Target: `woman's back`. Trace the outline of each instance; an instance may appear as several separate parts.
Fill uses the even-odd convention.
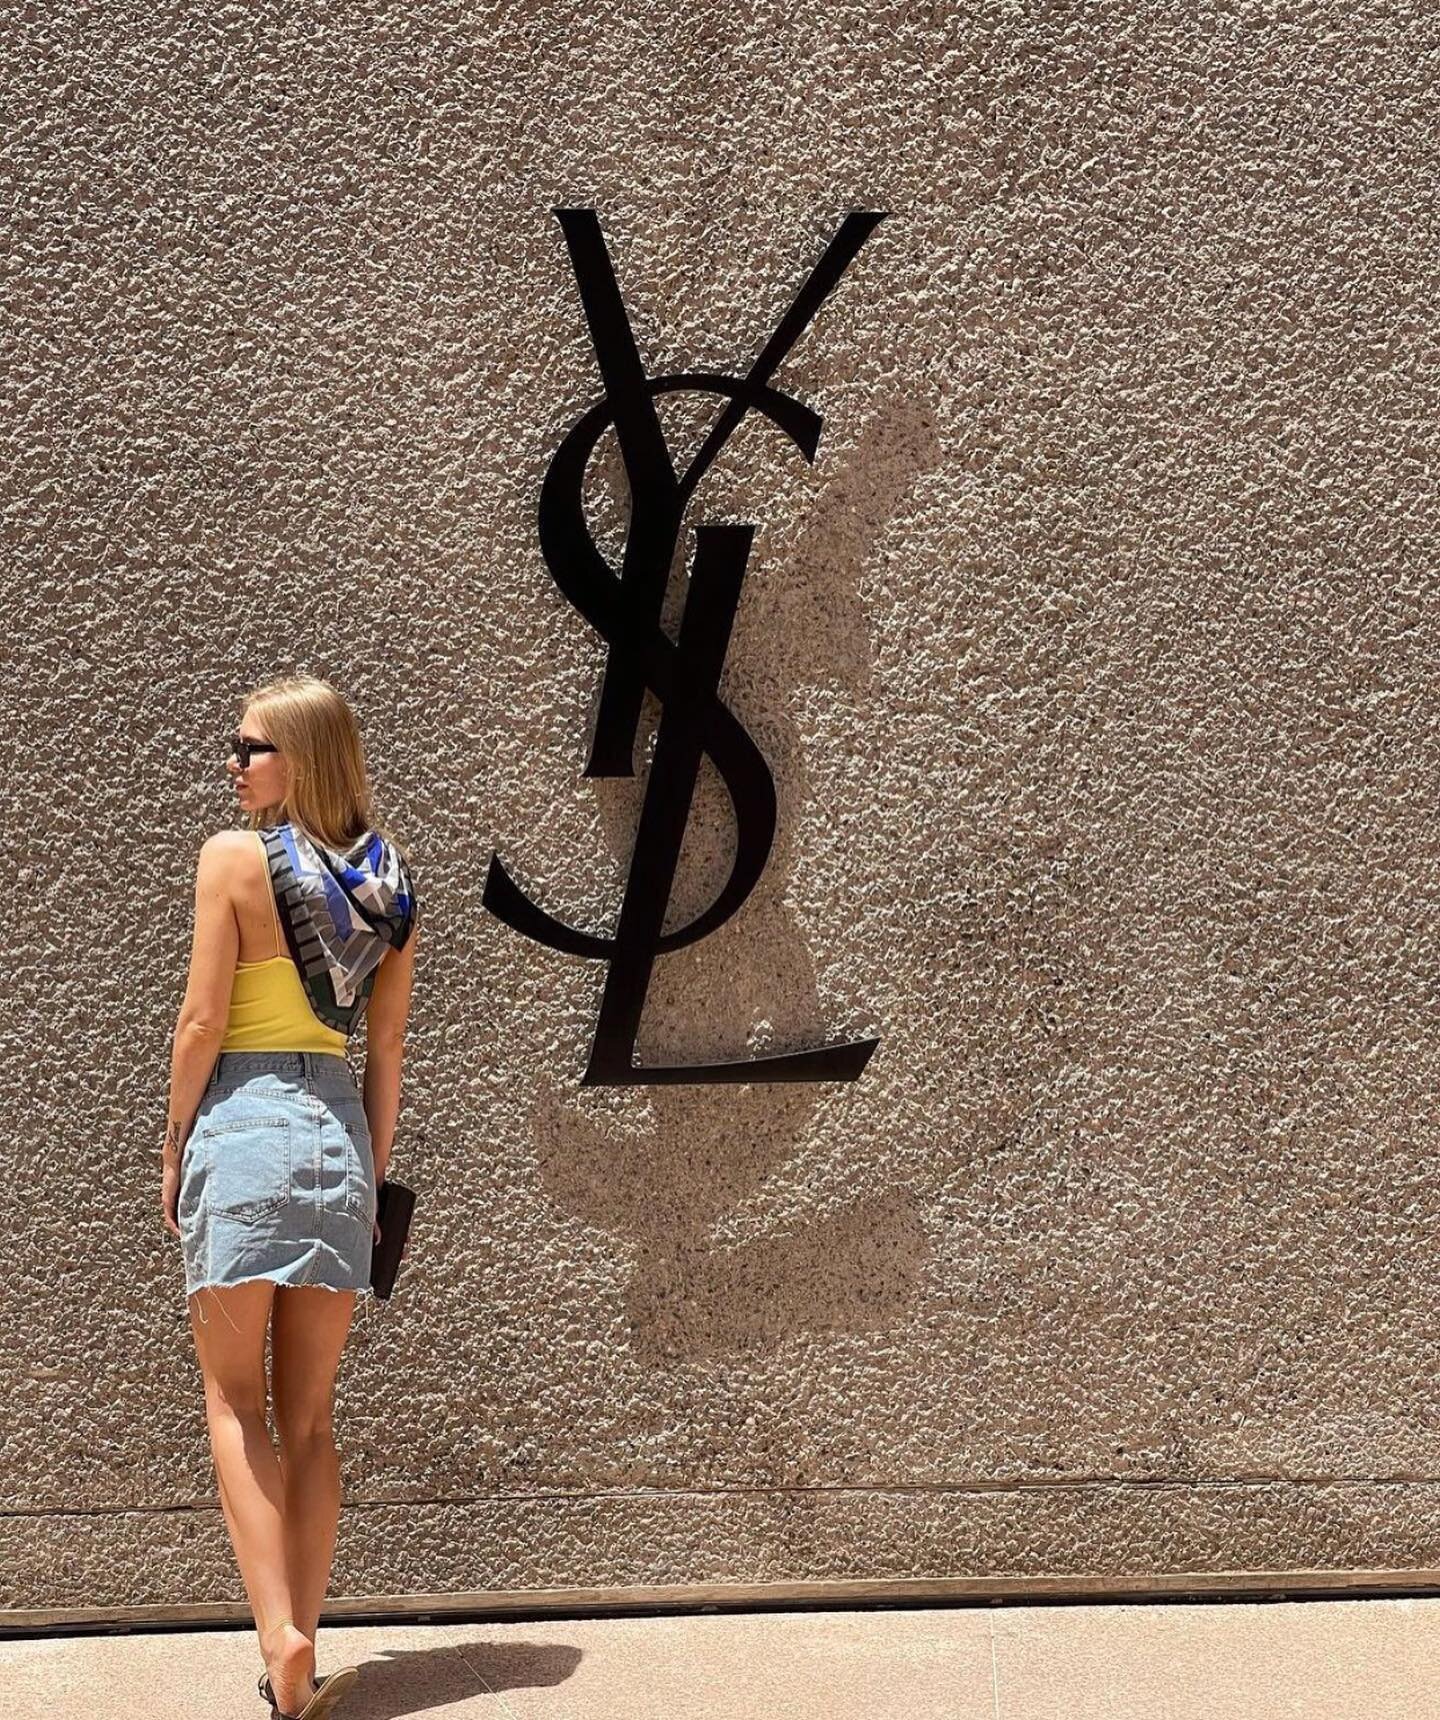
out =
[[[280,954],[288,954],[278,920],[268,858],[261,832],[251,832],[254,838],[255,862],[245,868],[236,882],[233,903],[239,935],[238,967],[255,966]]]
[[[241,943],[220,1051],[278,1050],[332,1052],[344,1055],[348,1035],[321,1022],[316,1016],[294,962],[286,947],[276,908],[267,851],[257,831],[255,866],[246,870],[238,884],[234,905]],[[262,954],[245,954],[256,949],[256,922],[263,918],[268,949]]]
[[[292,959],[287,954],[254,963],[237,964],[220,1052],[262,1050],[318,1051],[344,1054],[348,1036],[321,1023],[315,1015]]]

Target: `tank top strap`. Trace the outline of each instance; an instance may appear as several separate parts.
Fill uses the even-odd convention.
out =
[[[288,953],[280,926],[276,904],[273,881],[271,875],[268,850],[260,830],[254,832],[259,845],[265,882],[265,892],[270,905],[277,946],[275,956],[282,956]]]

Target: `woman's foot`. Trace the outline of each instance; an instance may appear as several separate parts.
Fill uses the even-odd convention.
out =
[[[285,1620],[260,1641],[274,1701],[281,1715],[298,1715],[314,1696],[314,1644],[291,1621]]]
[[[272,1707],[274,1706],[273,1694],[270,1687],[268,1672],[262,1672],[257,1684],[258,1691],[263,1700]],[[320,1675],[317,1664],[312,1675],[314,1684],[317,1689],[325,1682],[325,1675]]]

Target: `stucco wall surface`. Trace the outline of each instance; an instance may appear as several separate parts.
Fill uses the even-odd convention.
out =
[[[1440,1260],[1437,454],[1437,14],[1425,6],[1202,5],[330,5],[21,7],[6,31],[6,201],[0,747],[11,883],[0,1049],[0,1165],[7,1188],[0,1605],[141,1607],[240,1595],[215,1492],[177,1249],[157,1213],[170,1032],[184,983],[197,846],[236,817],[221,762],[242,689],[291,668],[329,675],[359,708],[385,811],[413,852],[426,911],[394,1172],[421,1192],[398,1296],[360,1318],[339,1379],[345,1505],[333,1592],[346,1595],[821,1578],[1073,1576],[1440,1568]],[[525,942],[480,904],[492,849],[554,914],[597,932],[614,925],[645,779],[581,779],[605,645],[555,589],[535,541],[537,490],[552,453],[601,385],[555,208],[595,208],[648,369],[745,372],[849,209],[888,212],[774,381],[825,419],[813,465],[759,418],[743,425],[691,503],[689,522],[752,520],[756,537],[722,687],[777,780],[779,835],[761,886],[721,932],[659,962],[639,1046],[649,1061],[736,1056],[876,1033],[881,1046],[854,1085],[580,1088],[605,969]],[[734,842],[728,800],[707,764],[670,910],[675,924],[711,900]],[[612,447],[590,485],[596,536],[619,559],[626,488]],[[675,446],[694,448],[719,405],[674,395],[661,408]]]

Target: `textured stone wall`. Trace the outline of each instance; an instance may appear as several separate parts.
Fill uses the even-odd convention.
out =
[[[1437,19],[1422,6],[630,5],[352,6],[23,7],[5,33],[7,198],[0,734],[11,885],[0,1059],[6,1218],[0,1600],[8,1609],[160,1606],[240,1597],[215,1493],[177,1246],[158,1219],[158,1154],[199,842],[235,819],[220,745],[246,685],[295,668],[329,675],[356,700],[387,813],[413,851],[426,914],[394,1171],[421,1191],[400,1292],[359,1320],[339,1380],[345,1493],[337,1596],[857,1578],[1071,1579],[1440,1568],[1436,1375],[1440,906],[1437,685]],[[647,1060],[699,1060],[878,1032],[882,1044],[855,1086],[581,1089],[604,968],[525,943],[480,905],[492,848],[554,913],[597,931],[614,923],[644,781],[581,779],[604,645],[555,590],[535,542],[539,479],[599,381],[555,207],[597,209],[648,368],[745,370],[849,209],[889,212],[775,380],[825,417],[813,467],[766,423],[747,421],[692,502],[689,519],[757,525],[723,690],[776,776],[780,833],[761,887],[723,931],[659,963],[640,1042]],[[729,802],[707,766],[671,911],[676,921],[708,903],[731,851]],[[594,470],[595,529],[617,554],[626,496],[613,449]],[[661,408],[677,449],[693,449],[718,405],[677,395]]]

